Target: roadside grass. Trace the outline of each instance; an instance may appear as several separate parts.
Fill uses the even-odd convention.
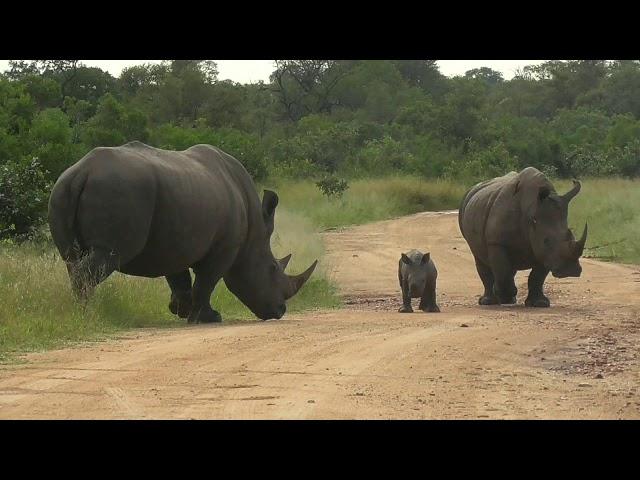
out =
[[[172,328],[186,326],[186,321],[171,314],[168,309],[170,290],[164,278],[149,279],[124,275],[116,272],[100,285],[85,307],[78,305],[72,297],[66,268],[56,249],[50,245],[25,244],[18,246],[0,245],[0,361],[11,359],[18,353],[56,348],[82,341],[97,341],[122,330],[153,327]],[[280,258],[289,253],[294,253],[286,273],[295,274],[305,270],[317,257],[320,261],[315,272],[298,294],[288,302],[288,312],[293,313],[315,308],[333,308],[340,305],[337,289],[326,275],[326,268],[322,260],[324,253],[322,241],[312,224],[303,217],[279,207],[277,212],[276,226],[272,240],[273,254]],[[249,320],[257,318],[220,282],[212,296],[212,306],[221,313],[225,321]]]
[[[588,236],[584,253],[586,257],[631,264],[640,264],[640,181],[616,178],[583,179],[580,193],[572,200],[569,209],[569,224],[577,238],[581,235],[585,222],[588,221]],[[571,181],[554,181],[555,189],[561,194],[573,187]]]
[[[341,198],[328,198],[322,194],[313,181],[268,180],[265,184],[266,188],[271,188],[278,193],[282,205],[308,218],[321,229],[326,229],[366,223],[424,211],[450,210],[457,209],[466,189],[464,185],[441,179],[428,180],[409,176],[393,176],[395,177],[354,180]]]
[[[72,300],[66,269],[55,248],[50,245],[24,244],[20,246],[1,244],[0,249],[0,361],[14,358],[17,353],[61,347],[75,342],[99,340],[120,331],[135,328],[173,328],[186,326],[186,321],[171,314],[168,309],[169,289],[164,279],[147,279],[115,273],[98,287],[94,296],[83,309]],[[325,261],[323,244],[318,230],[365,223],[423,211],[457,209],[467,186],[448,181],[398,177],[352,181],[342,198],[327,199],[312,181],[268,180],[264,186],[275,190],[280,198],[271,246],[277,258],[293,253],[287,273],[300,273],[316,259],[320,260],[318,267],[303,289],[288,304],[288,313],[340,306],[341,302]],[[578,237],[586,220],[590,223],[585,256],[624,263],[640,263],[640,181],[612,179],[585,179],[580,194],[572,201],[569,211],[569,224]],[[255,320],[255,316],[220,283],[212,296],[212,304],[228,322]],[[553,180],[558,192],[563,193],[572,187],[569,180]]]

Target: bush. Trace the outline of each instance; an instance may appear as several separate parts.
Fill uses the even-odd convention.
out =
[[[87,122],[83,136],[84,143],[90,148],[99,147],[118,146],[133,140],[146,142],[149,134],[147,127],[147,116],[139,110],[122,104],[110,94],[106,94],[101,100],[95,116]]]
[[[328,176],[323,179],[317,182],[316,185],[327,198],[335,197],[340,198],[349,187],[349,185],[347,181],[343,179],[340,179],[334,176]]]
[[[30,162],[8,162],[0,167],[0,184],[2,188],[0,192],[0,238],[13,238],[19,240],[29,239],[35,236],[38,229],[44,222],[51,185],[46,178],[46,174],[37,158],[33,158]]]
[[[69,166],[81,158],[84,150],[84,146],[72,143],[72,129],[69,124],[69,118],[64,112],[56,108],[40,111],[33,120],[28,138],[32,148],[31,152],[32,156],[37,157],[43,170],[47,171],[47,178],[53,181]]]
[[[485,149],[479,149],[476,145],[472,144],[467,158],[461,158],[451,163],[445,170],[445,175],[447,178],[463,180],[466,183],[476,183],[485,180],[503,175],[511,171],[518,170],[518,162],[517,157],[511,156],[503,143],[499,142]]]
[[[380,176],[392,173],[398,173],[406,170],[408,165],[415,163],[413,155],[407,150],[403,144],[387,135],[385,135],[382,139],[369,141],[346,164],[343,170],[353,177],[361,177]]]
[[[240,161],[254,180],[258,181],[266,176],[266,167],[262,148],[258,138],[254,135],[230,128],[215,130],[205,126],[202,122],[198,122],[197,126],[192,128],[165,124],[152,131],[151,142],[155,147],[172,150],[184,150],[194,145],[201,144],[208,144],[219,148]]]
[[[632,143],[624,146],[624,148],[615,150],[615,158],[613,161],[616,165],[617,169],[625,176],[633,178],[640,177],[640,140],[636,140]]]

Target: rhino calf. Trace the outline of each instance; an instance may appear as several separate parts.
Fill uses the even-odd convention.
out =
[[[403,297],[403,305],[399,310],[400,313],[412,313],[411,298],[421,298],[419,309],[425,312],[441,312],[436,302],[436,287],[437,271],[434,263],[430,257],[430,253],[424,254],[417,250],[411,250],[406,254],[402,252],[399,264],[398,275]]]

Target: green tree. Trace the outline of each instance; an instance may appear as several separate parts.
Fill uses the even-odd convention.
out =
[[[147,117],[140,111],[134,108],[125,106],[116,100],[111,94],[107,94],[101,100],[96,113],[87,123],[82,137],[85,144],[91,148],[99,146],[117,146],[135,140],[146,142],[149,134],[147,127]]]

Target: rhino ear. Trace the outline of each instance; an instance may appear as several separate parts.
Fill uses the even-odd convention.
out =
[[[425,254],[424,254],[421,260],[422,265],[423,264],[427,264],[429,262],[430,258],[430,252]]]
[[[267,230],[269,237],[273,233],[274,227],[274,222],[275,210],[278,204],[279,199],[276,193],[272,191],[268,190],[264,190],[262,202],[262,209],[263,217]]]
[[[406,255],[403,253],[402,252],[401,257],[402,262],[403,262],[408,265],[411,265],[412,263],[411,259]]]
[[[519,179],[516,183],[514,190],[514,194],[515,196],[518,192],[520,187],[520,183]]]

